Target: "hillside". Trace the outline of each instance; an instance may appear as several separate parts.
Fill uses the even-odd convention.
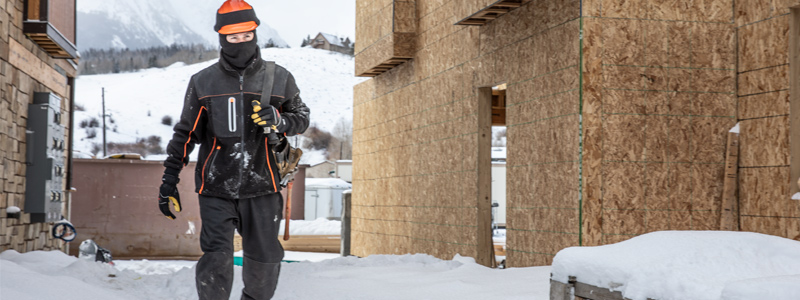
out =
[[[162,147],[172,138],[172,126],[162,125],[162,118],[168,116],[177,122],[182,107],[184,95],[190,76],[217,61],[214,60],[191,65],[175,64],[169,67],[160,69],[148,69],[133,73],[94,75],[78,77],[76,84],[76,104],[84,110],[75,112],[75,150],[90,154],[94,145],[102,145],[102,131],[98,128],[80,128],[80,122],[94,119],[99,121],[102,109],[101,100],[102,94],[101,89],[105,88],[106,109],[108,116],[108,142],[131,143],[141,138],[146,138],[154,135],[160,137]],[[292,72],[301,91],[301,96],[311,110],[311,123],[326,131],[332,131],[336,122],[341,119],[352,122],[353,86],[364,79],[354,77],[354,64],[353,57],[321,50],[306,48],[285,49],[271,48],[262,50],[263,59],[275,61]],[[322,160],[322,151],[309,152],[303,162],[316,162]],[[91,139],[91,131],[97,135]]]

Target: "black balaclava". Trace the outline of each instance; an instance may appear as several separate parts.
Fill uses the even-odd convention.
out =
[[[248,42],[234,43],[229,43],[226,38],[227,35],[219,34],[220,44],[222,48],[221,57],[227,61],[232,66],[240,71],[245,69],[256,57],[259,47],[257,43],[257,36],[255,30],[253,32],[254,36],[252,40]]]

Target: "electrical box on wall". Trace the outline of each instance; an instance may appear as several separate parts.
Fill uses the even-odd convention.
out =
[[[32,223],[53,222],[61,219],[62,211],[62,204],[64,196],[62,184],[65,171],[65,128],[61,123],[61,98],[52,93],[34,93],[34,103],[29,105],[27,129],[27,160],[25,212],[30,214]]]

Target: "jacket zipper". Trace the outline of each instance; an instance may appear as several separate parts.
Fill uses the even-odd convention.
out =
[[[244,77],[244,73],[240,74],[239,73],[240,92],[240,96],[242,100],[240,101],[239,106],[244,114],[244,110],[243,103],[245,102],[244,97],[243,85]],[[239,186],[237,190],[237,198],[239,197],[241,190],[242,183],[243,177],[243,168],[239,168]],[[245,136],[244,128],[242,128],[241,141],[240,147],[240,151],[242,151],[242,155],[244,155],[245,147],[245,141],[244,134]],[[245,167],[250,167],[248,166],[242,166]]]
[[[215,150],[217,150],[221,148],[221,147],[216,145],[216,138],[214,138],[214,143],[213,143],[211,151],[206,159],[206,160],[203,166],[202,175],[202,182],[199,194],[202,194],[204,189],[205,181],[207,177],[207,174],[210,173],[210,164],[208,163],[209,157],[210,159],[213,154],[214,158],[210,161],[212,165],[213,163],[216,158]],[[208,172],[206,172],[206,168],[209,168]]]

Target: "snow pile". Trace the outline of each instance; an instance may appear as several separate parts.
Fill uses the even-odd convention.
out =
[[[352,257],[329,259],[319,262],[284,263],[281,267],[281,276],[274,300],[326,299],[349,299],[353,300],[380,299],[457,299],[464,300],[493,299],[501,295],[503,299],[527,299],[542,300],[549,299],[549,267],[519,268],[500,270],[488,268],[475,264],[473,259],[457,256],[451,261],[443,261],[427,255],[405,255],[401,256],[372,256],[365,258]],[[0,289],[3,299],[28,300],[53,299],[75,300],[94,299],[196,299],[193,262],[167,261],[163,262],[141,261],[129,262],[117,260],[117,269],[106,264],[76,259],[59,252],[36,252],[21,254],[14,251],[0,253]],[[239,299],[242,287],[241,267],[235,266],[234,271],[234,283],[230,299]]]
[[[341,221],[329,220],[323,218],[319,218],[313,221],[303,220],[290,220],[290,235],[341,235]],[[280,222],[279,236],[283,236],[285,229],[285,219]]]
[[[310,187],[327,188],[338,188],[349,189],[353,186],[351,184],[341,179],[337,178],[305,178],[305,184],[306,188]]]
[[[800,282],[800,242],[779,237],[747,232],[664,231],[645,234],[620,243],[596,247],[573,247],[562,250],[555,256],[552,267],[554,280],[566,283],[569,276],[576,276],[579,282],[622,292],[624,297],[635,300],[651,298],[661,300],[682,299],[798,299]],[[759,295],[760,285],[766,280],[774,280],[770,284],[770,297],[761,296],[749,298],[745,295]],[[777,280],[759,278],[785,276]]]

